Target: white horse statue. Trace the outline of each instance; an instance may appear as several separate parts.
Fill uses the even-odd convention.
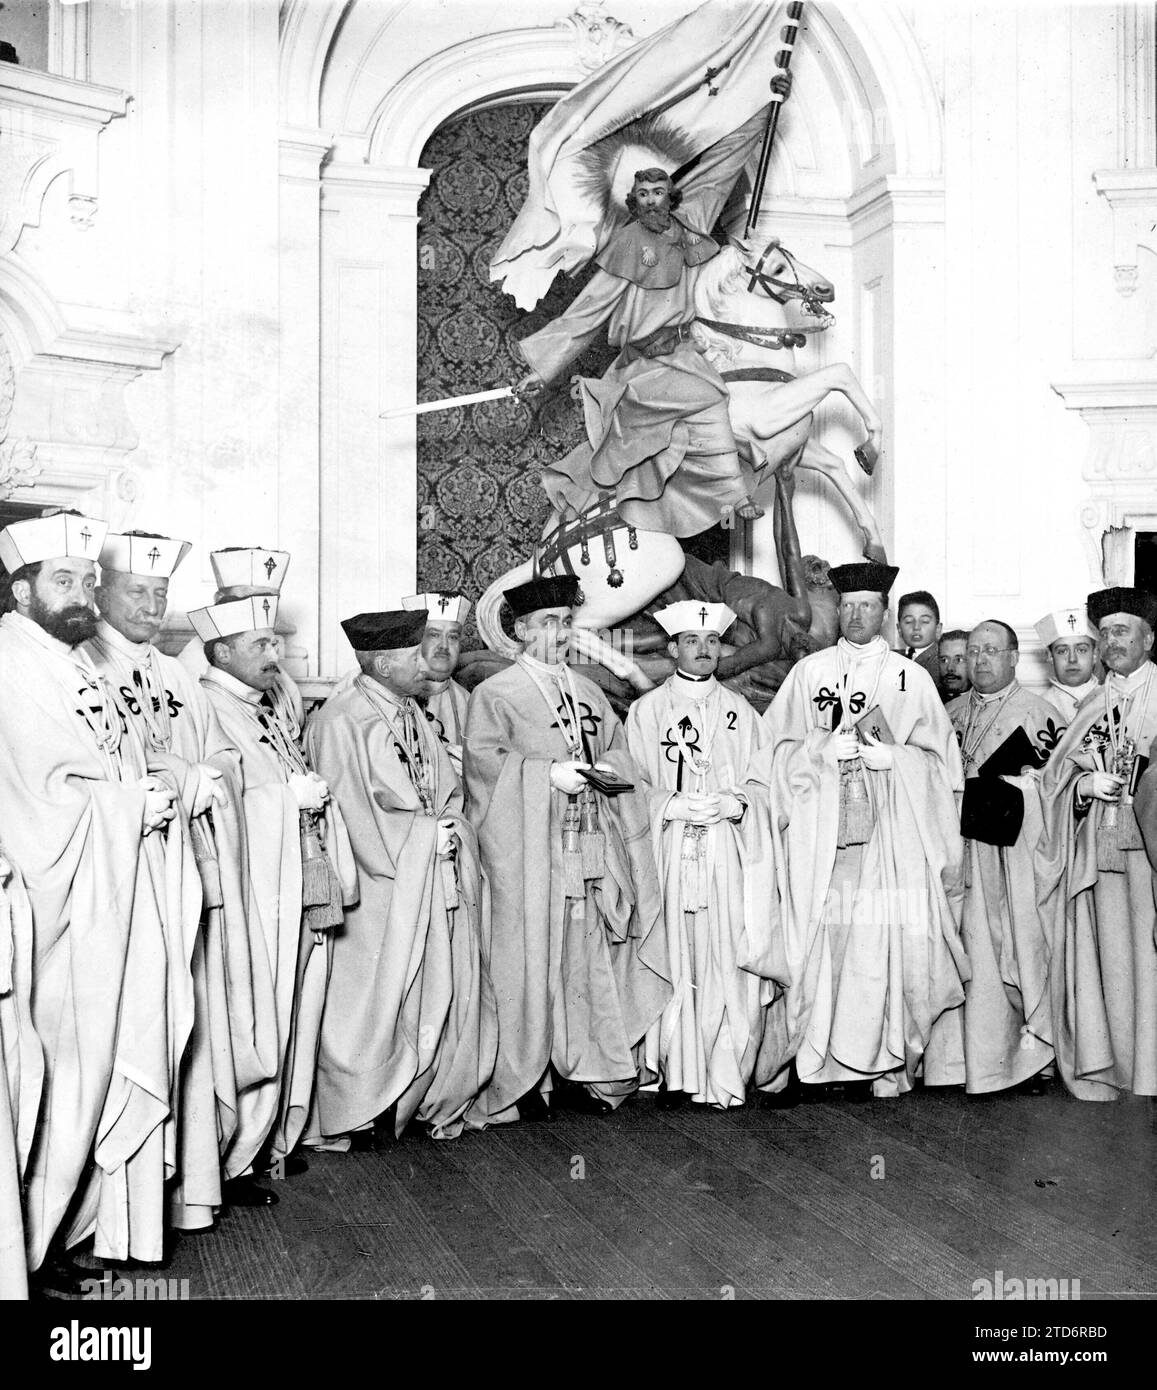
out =
[[[826,474],[848,503],[864,538],[864,554],[870,559],[886,558],[875,517],[855,489],[839,457],[810,437],[815,409],[833,392],[844,394],[861,416],[869,438],[856,452],[863,469],[871,474],[880,448],[881,421],[848,364],[841,363],[796,376],[793,349],[835,321],[821,306],[834,298],[834,287],[773,240],[759,256],[733,243],[700,268],[695,291],[697,318],[694,330],[712,363],[728,383],[731,419],[742,464],[754,474],[757,486],[777,482],[776,539],[790,527],[794,467],[803,466]],[[575,610],[572,649],[644,688],[650,684],[634,664],[597,635],[616,628],[673,585],[683,570],[684,552],[675,536],[627,524],[617,512],[615,498],[607,493],[576,516],[551,514],[533,555],[490,585],[477,603],[477,629],[490,649],[512,660],[522,649],[502,631],[500,616],[504,591],[538,575],[576,574],[582,581],[582,602]],[[791,327],[784,306],[794,299],[818,322],[814,328]],[[785,585],[794,593],[791,579],[785,574]]]

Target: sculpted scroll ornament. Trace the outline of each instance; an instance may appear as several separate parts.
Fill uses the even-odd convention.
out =
[[[557,28],[571,30],[576,45],[578,65],[584,73],[592,73],[604,65],[611,57],[631,46],[636,41],[631,26],[604,13],[605,0],[583,0],[572,13],[555,24]]]

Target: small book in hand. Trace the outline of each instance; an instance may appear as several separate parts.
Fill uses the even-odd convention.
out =
[[[635,784],[622,778],[613,771],[591,766],[577,769],[581,775],[593,789],[606,796],[613,796],[633,790]]]
[[[894,744],[896,740],[878,705],[868,710],[855,721],[855,728],[860,742],[867,744],[868,736],[882,744]]]

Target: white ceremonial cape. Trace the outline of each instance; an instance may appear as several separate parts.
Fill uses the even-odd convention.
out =
[[[726,1107],[743,1104],[764,1033],[767,1009],[788,979],[776,893],[770,824],[765,800],[744,790],[745,773],[755,751],[768,740],[764,727],[749,702],[714,680],[694,682],[675,674],[630,705],[626,725],[628,749],[648,781],[652,834],[661,885],[674,996],[645,1036],[646,1069],[661,1073],[668,1090],[688,1092],[694,1101]],[[673,794],[698,790],[732,792],[749,801],[741,819],[691,830],[686,851],[700,850],[696,857],[684,860],[685,821],[665,819]],[[710,764],[700,777],[688,763],[679,740],[693,757],[709,756]],[[698,898],[702,872],[706,903],[688,901],[691,891]]]
[[[189,835],[201,874],[204,892],[202,919],[190,962],[194,996],[194,1029],[182,1063],[175,1109],[177,1120],[177,1175],[170,1202],[173,1225],[186,1230],[208,1227],[221,1200],[221,1153],[236,1129],[238,1080],[243,1087],[276,1072],[271,1060],[261,1061],[253,1042],[253,968],[245,906],[239,752],[227,739],[204,690],[183,664],[147,643],[134,643],[102,621],[86,650],[113,687],[144,752],[150,772],[163,776],[178,796],[180,808],[167,833]],[[201,763],[221,774],[217,784],[224,801],[192,819]]]
[[[1035,860],[1038,896],[1049,932],[1054,1039],[1058,1068],[1069,1091],[1081,1100],[1114,1100],[1123,1092],[1157,1096],[1157,952],[1154,948],[1155,910],[1151,869],[1132,807],[1121,804],[1114,814],[1123,831],[1134,832],[1117,869],[1099,868],[1098,840],[1109,814],[1108,804],[1094,799],[1087,807],[1077,802],[1076,785],[1083,772],[1104,766],[1103,750],[1111,717],[1116,728],[1128,702],[1127,731],[1145,756],[1157,734],[1157,668],[1147,661],[1125,681],[1110,673],[1101,691],[1086,698],[1042,774],[1040,788],[1044,825]]]
[[[748,777],[769,794],[791,982],[787,992],[789,1036],[801,1082],[825,1082],[890,1077],[876,1087],[881,1095],[909,1089],[920,1061],[927,1084],[955,1084],[964,1082],[961,1015],[968,966],[961,940],[962,846],[953,792],[962,786],[960,754],[954,732],[928,673],[875,639],[860,648],[845,641],[798,661],[763,717],[772,742],[757,754]],[[877,710],[886,722],[895,765],[889,770],[863,772],[873,827],[866,844],[838,848],[841,772],[823,755],[833,727],[840,724],[846,701],[851,721]]]
[[[145,793],[137,783],[145,768],[110,689],[82,653],[68,647],[16,612],[0,618],[0,747],[0,818],[8,854],[25,879],[33,921],[33,1023],[45,1050],[45,1086],[39,1131],[27,1171],[26,1221],[30,1268],[38,1268],[74,1197],[91,1156],[96,1165],[69,1223],[66,1238],[72,1244],[95,1232],[95,1254],[107,1258],[162,1259],[165,1181],[176,1163],[170,1117],[173,1078],[193,1023],[187,959],[201,901],[196,869],[180,836],[142,835]]]
[[[23,1178],[36,1131],[44,1071],[43,1051],[32,1024],[31,1011],[32,919],[26,891],[19,874],[0,853],[0,1301],[27,1298],[27,1264],[21,1194]]]
[[[305,748],[312,764],[327,781],[348,829],[358,872],[359,901],[335,933],[331,979],[322,1027],[312,1136],[336,1136],[368,1124],[395,1103],[398,1135],[412,1117],[430,1126],[433,1138],[455,1138],[464,1127],[481,1128],[487,1120],[480,1096],[493,1071],[497,1042],[497,1023],[489,974],[489,903],[472,826],[464,819],[462,787],[433,725],[414,711],[431,780],[428,814],[394,735],[404,716],[400,704],[364,674],[344,692],[333,695],[309,722]],[[453,862],[437,858],[438,824],[452,820],[458,848]]]
[[[318,1041],[328,979],[332,935],[320,946],[302,925],[302,856],[297,801],[287,781],[291,771],[278,751],[278,741],[269,725],[277,716],[261,704],[261,695],[227,673],[211,667],[201,680],[228,739],[240,752],[249,885],[247,912],[256,971],[259,941],[264,943],[265,956],[254,997],[272,1001],[273,1017],[256,1020],[263,1031],[274,1029],[276,1072],[239,1091],[237,1128],[225,1155],[225,1176],[230,1179],[246,1173],[267,1141],[274,1159],[288,1154],[302,1136],[312,1100]],[[325,810],[326,853],[339,877],[347,904],[356,896],[356,872],[342,816],[331,800]]]

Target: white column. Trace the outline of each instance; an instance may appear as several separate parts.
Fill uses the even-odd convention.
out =
[[[303,600],[295,605],[296,633],[294,644],[309,654],[308,672],[315,675],[319,633],[320,573],[320,533],[319,529],[321,397],[321,163],[332,144],[332,136],[318,130],[282,128],[280,141],[279,340],[278,409],[278,542],[292,554],[292,592]]]
[[[395,607],[416,580],[416,455],[414,418],[382,422],[380,412],[416,399],[417,201],[430,176],[424,169],[330,163],[322,173],[321,500],[319,644],[321,676],[332,675],[352,664],[339,620],[359,611]]]

